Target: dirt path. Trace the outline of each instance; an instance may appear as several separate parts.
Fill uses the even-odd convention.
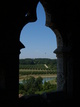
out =
[[[44,75],[27,75],[19,76],[19,81],[20,81],[29,77],[30,76],[32,76],[36,78],[40,76],[40,77],[44,78],[45,77],[57,77],[57,74],[46,74]]]

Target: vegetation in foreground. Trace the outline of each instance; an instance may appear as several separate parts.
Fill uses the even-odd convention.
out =
[[[47,83],[45,80],[44,85],[42,82],[43,78],[41,77],[36,78],[36,80],[32,75],[31,77],[26,80],[25,78],[22,82],[23,83],[19,83],[19,94],[25,95],[38,94],[42,94],[44,92],[48,92],[55,91],[57,88],[57,84],[52,84],[48,81]]]

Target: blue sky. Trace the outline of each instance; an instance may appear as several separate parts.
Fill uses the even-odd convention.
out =
[[[55,59],[56,57],[56,56],[53,52],[56,48],[57,47],[56,38],[56,37],[54,33],[50,28],[45,26],[45,22],[46,18],[44,9],[41,4],[42,3],[38,3],[37,8],[37,12],[36,10],[37,14],[37,21],[35,22],[29,23],[23,27],[23,28],[20,35],[20,40],[25,46],[25,48],[23,49],[21,49],[20,59],[23,58],[48,58]]]

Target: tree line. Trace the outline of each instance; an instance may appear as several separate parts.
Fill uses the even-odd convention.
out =
[[[44,65],[45,63],[48,67],[48,69],[56,69],[57,67],[57,59],[53,59],[43,58],[37,58],[33,59],[27,58],[25,59],[20,59],[19,62],[19,68],[22,69],[46,69]]]
[[[22,75],[31,75],[29,74],[33,75],[46,74],[56,74],[58,72],[56,70],[52,71],[51,70],[47,71],[42,71],[44,70],[40,71],[19,71],[19,74]]]

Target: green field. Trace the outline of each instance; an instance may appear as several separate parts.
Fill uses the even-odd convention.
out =
[[[44,59],[40,58],[42,59],[39,58],[37,59],[20,59],[19,72],[19,79],[21,79],[30,75],[31,75],[37,76],[36,75],[40,76],[38,75],[43,76],[43,75],[46,76],[46,75],[48,76],[52,75],[50,76],[57,74],[57,60],[55,59]]]
[[[57,77],[57,60],[55,59],[48,59],[42,58],[38,58],[36,59],[20,59],[19,70],[19,81],[23,81],[26,80],[27,81],[30,77],[35,78],[32,80],[39,78],[40,76],[43,80],[44,77]],[[56,80],[57,79],[53,80],[47,83],[44,83],[47,85],[45,86],[42,85],[41,87],[44,87],[40,89],[41,90],[36,89],[36,91],[32,94],[35,94],[39,93],[37,94],[41,93],[40,94],[44,92],[48,92],[52,90],[55,90],[57,86]],[[19,93],[22,94],[23,92],[24,95],[27,94],[31,95],[29,94],[33,92],[29,90],[33,90],[33,88],[29,88],[31,89],[27,90],[31,92],[29,93],[28,91],[23,88],[25,90],[22,90],[22,88],[19,88]],[[22,87],[21,85],[20,83],[20,87]],[[49,88],[43,88],[46,87],[47,87]],[[26,85],[25,85],[26,87],[28,86]],[[48,84],[49,86],[50,87],[47,86]],[[31,79],[30,81],[32,81]],[[35,82],[34,83],[35,85]]]
[[[22,69],[56,69],[57,65],[57,61],[58,60],[54,59],[40,58],[36,58],[38,59],[20,59],[19,63],[20,62],[19,68]],[[48,68],[44,65],[46,64],[48,67]]]

